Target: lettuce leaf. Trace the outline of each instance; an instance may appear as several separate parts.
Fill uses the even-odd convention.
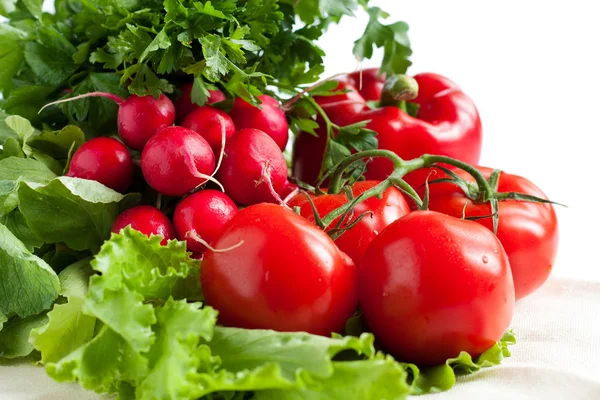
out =
[[[312,386],[285,390],[269,390],[256,392],[255,399],[260,400],[345,400],[353,399],[362,400],[398,400],[406,398],[411,388],[407,381],[407,371],[391,357],[380,356],[376,359],[344,362],[333,362],[333,374],[327,378],[316,380]]]
[[[161,247],[159,237],[148,237],[128,227],[119,234],[113,234],[90,263],[94,272],[90,271],[84,259],[61,272],[62,293],[68,297],[68,303],[56,305],[48,315],[49,324],[32,331],[31,342],[40,353],[48,375],[59,381],[76,381],[86,388],[101,393],[118,394],[120,399],[240,399],[250,397],[260,400],[364,400],[403,399],[410,395],[446,390],[454,384],[457,374],[472,373],[483,367],[499,363],[508,353],[506,346],[513,339],[509,333],[504,340],[474,360],[464,353],[441,366],[419,370],[416,366],[399,362],[375,350],[373,334],[369,333],[343,337],[338,335],[330,338],[299,332],[282,332],[221,327],[216,325],[217,311],[198,302],[189,303],[186,299],[174,299],[172,295],[192,275],[197,279],[198,261],[191,259],[186,251],[184,242],[172,241]],[[199,295],[193,291],[188,296]]]
[[[8,214],[18,206],[18,198],[17,193],[19,182],[29,182],[33,183],[46,184],[56,177],[56,174],[49,169],[42,163],[33,159],[29,159],[16,157],[9,157],[0,160],[0,217]]]
[[[122,195],[94,181],[63,176],[53,180],[45,186],[41,186],[26,182],[21,183],[18,190],[19,204],[19,209],[24,216],[31,231],[39,238],[47,243],[64,243],[70,248],[76,250],[88,250],[97,251],[102,244],[109,236],[112,225],[120,212],[135,204],[139,201],[139,195],[135,194]]]
[[[0,357],[10,358],[23,357],[27,356],[34,350],[34,346],[30,343],[28,339],[31,331],[46,324],[48,319],[45,313],[37,314],[25,318],[21,318],[17,316],[13,317],[5,323],[0,333]]]
[[[499,365],[503,359],[511,355],[508,346],[516,343],[516,339],[513,333],[509,329],[505,334],[502,339],[489,349],[479,356],[474,359],[466,352],[461,352],[457,357],[449,359],[444,364],[419,370],[416,366],[409,364],[405,364],[407,370],[411,371],[414,378],[412,384],[412,394],[422,394],[446,391],[452,388],[456,382],[457,375],[466,375],[474,373],[478,371],[482,368]]]
[[[33,254],[5,226],[0,224],[0,313],[7,315],[14,313],[22,318],[34,315],[50,308],[59,295],[60,286],[58,277],[48,264]]]

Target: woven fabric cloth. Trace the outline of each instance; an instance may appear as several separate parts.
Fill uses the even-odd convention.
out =
[[[485,399],[489,400],[504,399],[518,400],[523,399],[532,400],[543,399],[600,400],[600,283],[559,279],[552,279],[540,291],[518,303],[512,326],[518,341],[517,345],[511,347],[512,357],[504,361],[501,366],[485,369],[474,375],[460,378],[455,388],[447,392],[427,396],[420,399],[447,400]],[[97,400],[103,397],[87,392],[74,384],[58,384],[45,375],[43,368],[17,362],[0,365],[0,400]]]

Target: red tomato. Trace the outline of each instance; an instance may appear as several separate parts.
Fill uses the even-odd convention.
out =
[[[372,214],[365,215],[358,223],[335,240],[336,245],[358,264],[362,256],[373,239],[385,228],[396,220],[410,212],[410,209],[401,192],[393,187],[386,190],[380,198],[374,197],[360,203],[355,207],[352,219],[347,219],[345,225],[364,213],[371,210]],[[346,204],[348,200],[346,195],[342,193],[334,195],[329,194],[312,198],[313,202],[321,217]],[[289,207],[300,206],[301,215],[314,223],[315,222],[314,213],[311,205],[304,194],[299,194],[288,203]],[[359,181],[352,186],[353,195],[357,197],[367,190],[377,185],[378,181]],[[339,218],[331,224],[329,228],[334,228],[339,220]]]
[[[497,235],[509,258],[512,271],[517,299],[523,298],[541,286],[549,276],[556,256],[558,244],[558,231],[557,218],[552,205],[514,200],[499,201],[499,221]],[[466,217],[486,216],[491,214],[490,203],[477,203],[465,196],[463,191],[451,183],[436,183],[429,185],[430,191],[429,209],[461,218],[464,209]],[[546,199],[545,194],[536,186],[526,179],[516,175],[500,173],[498,192],[518,192]],[[493,231],[493,221],[491,217],[474,221]],[[467,180],[473,182],[473,178],[466,172],[457,169],[453,172]],[[486,178],[491,174],[492,168],[478,167]],[[439,171],[429,179],[434,180],[446,176],[443,172]],[[420,188],[421,195],[425,189]]]
[[[432,211],[416,211],[396,221],[375,238],[362,259],[359,269],[359,299],[368,325],[382,346],[400,360],[425,365],[440,364],[464,351],[474,356],[481,354],[501,338],[509,326],[514,308],[514,289],[508,259],[498,239],[488,230],[475,222],[459,219]]]
[[[217,249],[230,249],[222,252],[207,251],[201,268],[201,281],[207,303],[219,311],[219,323],[229,326],[259,329],[272,329],[280,331],[301,331],[328,336],[333,332],[341,332],[344,328],[346,321],[353,313],[357,305],[357,269],[350,259],[341,251],[325,233],[303,218],[292,212],[277,205],[263,203],[243,209],[226,225],[220,237],[211,244]]]

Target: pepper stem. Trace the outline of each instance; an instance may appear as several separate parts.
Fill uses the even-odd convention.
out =
[[[380,106],[398,106],[400,102],[412,100],[416,98],[418,94],[419,88],[417,81],[413,78],[406,75],[391,75],[386,81],[384,85],[380,102]]]

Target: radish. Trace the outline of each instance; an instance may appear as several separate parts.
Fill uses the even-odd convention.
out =
[[[114,190],[122,193],[126,191],[132,182],[134,171],[134,164],[131,156],[127,148],[119,141],[113,138],[105,137],[99,137],[90,140],[83,144],[74,154],[71,160],[67,176],[97,181]]]
[[[120,214],[115,221],[112,228],[112,232],[118,233],[123,229],[128,226],[144,234],[149,237],[152,235],[158,235],[164,237],[160,244],[166,245],[167,241],[175,238],[175,231],[171,222],[165,214],[155,207],[148,205],[138,205],[127,210]]]
[[[173,126],[164,128],[151,138],[144,148],[141,157],[141,166],[144,177],[149,185],[163,195],[172,196],[182,196],[210,180],[215,180],[210,176],[215,168],[215,156],[208,142],[196,132],[182,127]]]
[[[173,216],[173,220],[176,234],[178,239],[186,241],[188,250],[199,256],[206,250],[205,244],[210,244],[221,233],[223,226],[237,214],[238,210],[234,202],[225,194],[216,190],[202,190],[185,197],[176,207]]]
[[[240,98],[236,98],[233,109],[231,110],[230,115],[235,125],[238,130],[249,128],[257,129],[263,131],[274,140],[281,150],[285,149],[289,136],[289,128],[286,116],[279,103],[276,99],[267,95],[258,96],[262,103],[259,108],[251,104]]]
[[[229,115],[223,111],[213,107],[208,106],[204,106],[198,108],[187,115],[182,124],[183,127],[190,129],[196,132],[206,139],[213,150],[215,154],[219,154],[222,148],[223,134],[224,129],[225,140],[229,139],[235,132],[235,127],[233,122]]]
[[[182,84],[179,88],[181,90],[181,94],[174,103],[178,122],[182,122],[187,116],[189,114],[200,107],[192,101],[191,94],[193,86],[193,82],[187,82]],[[209,96],[206,104],[209,105],[217,103],[226,100],[226,97],[221,90],[209,90]]]
[[[225,157],[220,168],[217,173],[218,180],[223,184],[225,191],[237,204],[248,205],[264,202],[281,202],[279,194],[287,183],[287,165],[281,150],[269,135],[262,131],[255,129],[243,129],[232,135],[225,148]]]
[[[89,97],[103,97],[114,101],[119,105],[118,118],[118,131],[121,138],[126,145],[132,149],[140,151],[142,150],[147,141],[162,128],[173,124],[175,120],[175,108],[170,99],[163,94],[157,99],[150,95],[144,96],[133,95],[125,99],[112,93],[100,92],[92,92],[70,98],[53,102],[44,106],[40,111],[49,106]]]

